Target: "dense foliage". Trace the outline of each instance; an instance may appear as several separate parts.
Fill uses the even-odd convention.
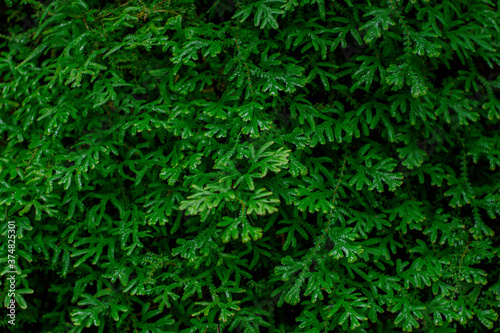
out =
[[[494,169],[500,165],[500,0],[235,0],[200,1],[186,0],[59,0],[48,2],[7,0],[1,9],[0,102],[0,219],[4,241],[10,221],[16,221],[16,326],[10,326],[2,316],[1,325],[14,332],[378,332],[500,332],[497,319],[500,304],[499,255],[500,174]],[[3,278],[0,295],[5,307],[9,304],[8,285]],[[7,264],[7,241],[0,242],[0,261]]]

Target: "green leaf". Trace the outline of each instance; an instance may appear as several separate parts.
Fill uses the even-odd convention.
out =
[[[255,15],[254,22],[254,26],[260,26],[261,29],[264,29],[268,24],[274,29],[278,29],[279,26],[275,16],[279,15],[284,13],[284,11],[279,9],[272,8],[266,5],[266,3],[279,2],[285,2],[278,0],[265,0],[257,3],[254,5],[257,7],[257,11]]]
[[[478,312],[477,316],[481,323],[489,329],[493,329],[493,322],[496,322],[498,319],[498,315],[494,310],[490,309],[486,310],[482,310]]]

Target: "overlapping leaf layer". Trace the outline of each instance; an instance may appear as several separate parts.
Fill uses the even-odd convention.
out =
[[[99,1],[95,0],[9,1],[2,8],[0,70],[0,219],[5,240],[9,221],[16,222],[17,286],[15,296],[18,308],[16,327],[9,326],[5,315],[0,322],[14,332],[319,332],[499,332],[500,280],[499,255],[500,167],[500,2],[496,0],[257,0],[160,0]],[[2,281],[0,296],[5,306],[10,302],[7,283]],[[0,244],[0,261],[6,264],[9,251],[6,240]]]

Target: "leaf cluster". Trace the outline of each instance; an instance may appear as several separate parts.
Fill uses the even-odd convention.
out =
[[[19,308],[14,329],[3,316],[1,325],[17,332],[201,332],[419,332],[497,332],[500,301],[499,254],[500,174],[495,170],[500,164],[500,3],[495,1],[375,0],[238,0],[198,1],[132,0],[128,1],[56,0],[49,3],[7,0],[0,42],[0,229],[6,240],[9,220],[16,225],[16,251],[0,241],[0,260],[6,264],[9,253],[16,256],[16,303]],[[0,297],[6,307],[10,301],[8,283],[2,283]]]

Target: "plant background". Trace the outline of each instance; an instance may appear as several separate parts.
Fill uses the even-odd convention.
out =
[[[498,119],[500,110],[498,1],[265,1],[227,1],[13,1],[2,7],[1,102],[0,218],[5,232],[7,221],[15,219],[18,232],[17,327],[11,328],[3,318],[4,329],[22,332],[97,332],[216,332],[441,331],[498,331],[499,281],[498,257],[499,155]],[[5,241],[0,258],[8,257]],[[3,282],[3,303],[9,302]]]

